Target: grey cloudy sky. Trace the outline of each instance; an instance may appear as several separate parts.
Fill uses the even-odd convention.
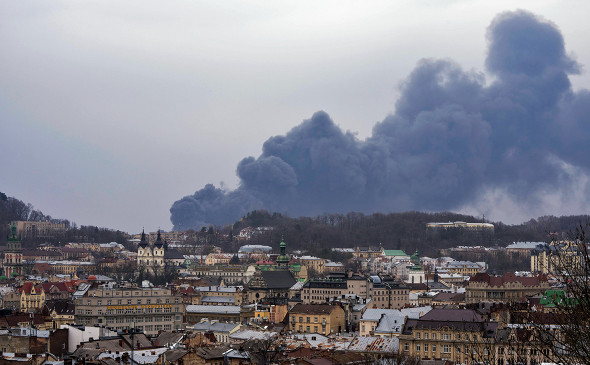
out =
[[[590,59],[590,48],[588,44],[590,3],[583,1],[294,1],[22,1],[0,0],[0,167],[0,191],[31,203],[48,215],[128,231],[171,229],[169,208],[173,202],[211,182],[232,189],[237,188],[236,165],[244,157],[261,155],[263,142],[271,136],[283,134],[319,110],[327,111],[336,124],[363,139],[370,136],[373,126],[394,111],[400,86],[421,58],[453,59],[464,69],[483,73],[486,54],[486,29],[497,14],[506,10],[525,9],[557,24],[565,40],[566,51],[584,67]],[[488,191],[485,200],[462,210],[512,222],[544,214],[580,213],[583,208],[575,205],[564,206],[562,198],[547,196],[539,211],[523,210],[499,191]],[[574,90],[590,88],[590,76],[583,67],[581,74],[570,77]],[[581,198],[574,194],[568,198],[578,202]]]

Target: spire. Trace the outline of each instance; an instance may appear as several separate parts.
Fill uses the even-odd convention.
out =
[[[280,254],[276,261],[278,266],[283,267],[287,267],[289,263],[290,259],[286,253],[286,244],[284,240],[284,239],[283,235],[280,244]]]
[[[157,238],[155,243],[154,244],[155,247],[159,248],[163,247],[163,243],[161,239],[161,234],[160,229],[158,229],[157,234]]]
[[[145,248],[148,246],[148,243],[146,239],[145,230],[146,229],[142,228],[142,233],[141,240],[138,247]]]

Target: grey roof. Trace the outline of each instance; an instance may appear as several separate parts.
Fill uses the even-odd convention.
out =
[[[403,327],[405,317],[400,314],[386,314],[382,316],[382,317],[377,326],[375,330],[376,333],[400,333]]]
[[[228,323],[213,321],[203,321],[205,322],[196,323],[192,328],[196,331],[202,331],[223,332],[229,332],[236,328],[240,324],[234,323]]]
[[[167,249],[169,250],[165,250],[165,259],[174,259],[183,260],[185,259],[183,254],[177,250],[175,249]]]
[[[161,332],[155,340],[154,343],[157,346],[166,346],[170,348],[171,347],[180,342],[184,336],[184,333],[174,332]]]
[[[543,242],[515,242],[512,244],[507,246],[506,248],[509,249],[534,249],[538,246],[541,245],[545,245],[545,243]]]
[[[182,349],[173,349],[175,350],[170,350],[165,353],[167,362],[174,363],[186,355],[189,351]]]
[[[204,296],[201,300],[202,303],[214,303],[231,304],[235,304],[235,297],[223,296]]]
[[[262,271],[261,273],[268,289],[288,289],[292,287],[297,281],[291,272],[287,270],[275,270],[273,271]]]
[[[201,313],[224,314],[240,314],[240,306],[225,306],[203,305],[186,305],[186,313]]]
[[[397,352],[399,348],[399,338],[395,337],[388,338],[374,337],[355,337],[348,347],[348,351],[365,352],[381,352],[388,353]]]
[[[277,336],[277,332],[265,332],[246,329],[244,330],[239,330],[233,333],[229,336],[231,339],[242,340],[266,340],[273,337]]]

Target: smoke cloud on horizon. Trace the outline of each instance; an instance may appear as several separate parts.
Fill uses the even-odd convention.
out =
[[[371,136],[362,142],[349,132],[342,131],[324,111],[319,111],[284,135],[271,137],[265,142],[260,157],[246,157],[236,166],[241,185],[233,191],[226,191],[209,184],[200,190],[175,202],[170,210],[174,229],[198,228],[207,224],[221,225],[234,221],[254,209],[284,212],[292,216],[355,211],[370,213],[415,210],[429,211],[452,210],[494,212],[501,205],[510,210],[514,207],[535,213],[545,206],[553,208],[569,203],[584,206],[590,195],[588,180],[590,143],[590,91],[573,91],[568,76],[581,72],[578,63],[566,54],[563,36],[555,25],[526,11],[516,11],[499,14],[488,28],[487,73],[494,78],[488,85],[483,74],[464,70],[451,60],[422,59],[402,85],[394,113],[375,125]]]

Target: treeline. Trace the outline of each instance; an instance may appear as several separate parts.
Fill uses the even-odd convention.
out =
[[[426,228],[426,223],[455,221],[474,222],[481,222],[482,218],[448,212],[435,213],[410,212],[383,214],[379,213],[367,215],[361,213],[329,214],[312,217],[291,218],[281,214],[262,211],[252,211],[231,227],[232,234],[238,234],[239,230],[246,227],[271,226],[273,230],[254,236],[250,243],[269,245],[277,249],[280,241],[283,236],[290,250],[307,250],[311,252],[324,251],[335,247],[382,246],[387,249],[401,249],[409,253],[417,249],[424,255],[438,255],[441,249],[463,245],[480,245],[488,247],[505,246],[513,242],[528,241],[548,242],[550,233],[562,238],[567,238],[569,233],[581,224],[590,223],[590,216],[567,216],[561,217],[545,216],[517,225],[507,225],[500,222],[488,222],[494,224],[495,231],[472,231],[460,228],[443,230]]]
[[[127,235],[123,232],[110,229],[93,226],[82,226],[78,227],[75,223],[65,219],[57,219],[45,214],[41,211],[34,208],[32,204],[24,202],[14,197],[9,197],[4,193],[0,192],[0,244],[5,244],[6,240],[10,233],[10,223],[14,221],[33,221],[42,222],[61,223],[65,224],[66,230],[64,236],[48,240],[44,239],[22,239],[23,246],[33,247],[41,243],[48,241],[54,244],[63,244],[69,242],[96,242],[100,243],[115,242],[123,244],[127,244]]]

